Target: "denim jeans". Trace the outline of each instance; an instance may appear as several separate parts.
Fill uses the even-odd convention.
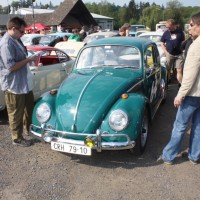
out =
[[[188,157],[190,160],[197,161],[200,159],[200,97],[195,97],[187,96],[184,100],[182,104],[178,109],[172,132],[171,138],[169,142],[166,146],[163,151],[162,157],[164,161],[173,161],[176,156],[179,152],[181,143],[187,127],[190,121],[191,118],[192,120],[192,124],[190,136],[189,148]]]

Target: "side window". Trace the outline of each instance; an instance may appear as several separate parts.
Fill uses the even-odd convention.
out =
[[[154,45],[153,50],[154,54],[153,52],[154,58],[154,63],[159,64],[160,62],[160,55],[157,47],[155,46]],[[159,65],[155,65],[153,66],[157,66]]]
[[[144,54],[144,58],[145,68],[149,68],[154,66],[154,60],[153,51],[153,47],[151,46],[149,46],[146,50]]]
[[[36,37],[35,39],[34,37],[32,41],[33,45],[38,45],[40,42],[41,37]]]
[[[60,51],[56,51],[56,53],[60,62],[63,63],[61,62],[66,62],[70,60],[69,56],[64,53]]]
[[[59,63],[59,59],[56,53],[56,51],[52,50],[54,51],[49,50],[51,51],[46,51],[40,58],[40,63],[44,66],[53,65]]]

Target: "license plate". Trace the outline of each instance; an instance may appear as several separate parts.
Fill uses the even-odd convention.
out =
[[[53,150],[69,153],[75,154],[84,155],[90,156],[91,154],[91,148],[89,147],[78,145],[69,144],[65,143],[51,142],[51,149]]]

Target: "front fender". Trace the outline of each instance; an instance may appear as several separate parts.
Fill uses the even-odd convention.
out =
[[[127,134],[132,139],[130,140],[135,140],[140,132],[143,116],[144,110],[147,102],[145,97],[139,94],[129,94],[129,96],[127,99],[123,99],[121,98],[117,101],[108,113],[103,122],[101,126],[101,132],[116,133],[123,134]],[[123,131],[117,132],[111,129],[109,125],[109,117],[112,111],[116,110],[118,109],[122,110],[127,113],[128,117],[128,125]]]
[[[51,116],[50,118],[46,124],[46,126],[50,126],[55,128],[56,124],[56,108],[55,103],[57,94],[53,95],[52,95],[48,92],[44,94],[43,95],[38,101],[37,101],[35,106],[34,107],[32,118],[32,124],[36,125],[37,126],[41,126],[41,123],[37,120],[36,115],[36,111],[38,107],[39,106],[43,103],[47,103],[49,106],[51,110]]]

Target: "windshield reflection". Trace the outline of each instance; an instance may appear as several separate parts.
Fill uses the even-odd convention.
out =
[[[123,67],[130,67],[139,69],[141,66],[141,58],[139,50],[137,48],[133,47],[125,46],[109,45],[107,46],[103,46],[89,47],[83,50],[80,56],[77,61],[76,68],[79,69],[89,68],[110,67],[116,68],[120,66]]]

